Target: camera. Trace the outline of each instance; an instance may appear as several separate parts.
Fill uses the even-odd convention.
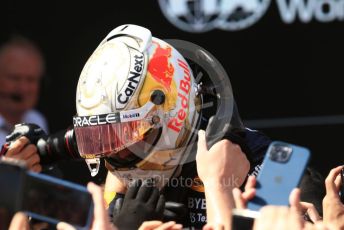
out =
[[[76,140],[73,129],[69,129],[58,132],[51,135],[47,135],[42,128],[35,124],[27,123],[16,124],[13,131],[6,138],[7,147],[8,146],[22,136],[27,137],[30,141],[30,143],[36,145],[38,152],[40,156],[40,160],[41,164],[50,164],[57,161],[61,160],[70,159],[76,159],[81,158],[78,151]]]
[[[287,162],[289,159],[292,152],[292,148],[290,146],[281,144],[277,144],[273,146],[272,146],[271,150],[269,154],[270,154],[269,156],[271,160],[276,162],[283,163]]]

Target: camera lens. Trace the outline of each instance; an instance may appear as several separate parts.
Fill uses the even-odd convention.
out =
[[[289,146],[281,145],[276,145],[272,147],[270,153],[270,158],[273,162],[274,161],[282,163],[287,162],[289,158],[292,151],[292,150]]]
[[[285,160],[288,156],[288,153],[286,151],[282,150],[281,153],[281,160]]]

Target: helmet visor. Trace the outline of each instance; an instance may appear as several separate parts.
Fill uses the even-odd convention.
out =
[[[150,102],[138,109],[114,113],[90,116],[76,116],[73,118],[74,128],[79,154],[80,152],[81,157],[88,159],[99,157],[110,156],[143,140],[147,134],[151,130],[156,127],[155,120],[158,120],[152,111],[154,104]]]
[[[111,167],[110,171],[117,170],[126,170],[130,169],[135,168],[137,163],[138,163],[147,157],[151,150],[159,139],[161,134],[161,128],[156,129],[150,129],[145,135],[143,139],[121,150],[120,151],[105,158],[107,162]]]

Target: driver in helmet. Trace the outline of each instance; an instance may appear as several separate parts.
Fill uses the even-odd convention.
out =
[[[142,178],[152,178],[158,174],[169,178],[175,173],[175,169],[183,160],[183,154],[189,143],[195,140],[194,130],[198,129],[200,122],[200,99],[195,90],[196,85],[191,70],[186,61],[179,52],[162,40],[152,37],[150,31],[144,28],[130,25],[116,28],[105,38],[92,55],[84,67],[80,76],[77,88],[76,97],[77,116],[73,118],[75,136],[80,154],[86,161],[92,174],[97,173],[99,160],[100,157],[105,157],[108,169],[125,183],[138,176]],[[164,181],[159,181],[162,188]]]
[[[110,32],[93,53],[82,70],[77,87],[76,98],[77,115],[73,119],[75,136],[79,152],[86,162],[92,175],[96,175],[99,169],[99,158],[105,157],[106,166],[109,171],[105,188],[105,197],[109,203],[115,195],[119,197],[125,193],[128,182],[134,179],[143,179],[154,178],[156,186],[160,188],[168,200],[184,203],[188,210],[188,214],[178,221],[187,226],[202,227],[206,222],[204,188],[197,174],[196,165],[194,160],[197,135],[198,130],[207,124],[207,118],[202,112],[206,99],[198,82],[196,82],[194,70],[189,66],[198,64],[184,58],[176,48],[166,42],[152,36],[150,31],[142,27],[131,25],[123,25]],[[239,144],[251,163],[251,173],[264,156],[263,150],[269,143],[268,138],[255,138],[259,143],[255,143],[259,148],[254,149],[255,146],[248,146],[246,142],[247,134],[239,118],[235,105],[225,116],[230,118],[231,125],[235,124],[235,132],[225,132],[226,138],[230,139]],[[171,183],[172,179],[177,179],[175,184]],[[233,97],[228,103],[234,104]],[[228,91],[232,92],[229,84]]]

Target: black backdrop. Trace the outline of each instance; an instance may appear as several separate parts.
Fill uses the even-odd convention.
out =
[[[157,38],[176,38],[190,41],[202,46],[214,54],[228,71],[238,106],[243,119],[254,128],[258,119],[302,117],[307,121],[308,117],[340,115],[344,113],[342,82],[343,70],[342,58],[344,51],[343,43],[344,39],[344,22],[338,21],[323,23],[314,20],[306,24],[297,19],[291,25],[282,22],[275,0],[273,0],[266,14],[253,26],[241,31],[229,31],[215,30],[204,33],[191,33],[182,31],[170,23],[163,15],[157,1],[153,0],[145,1],[128,0],[124,1],[115,0],[107,2],[103,1],[81,2],[74,6],[70,1],[46,1],[39,3],[35,1],[19,1],[14,0],[1,3],[1,37],[5,38],[9,33],[18,32],[30,37],[38,44],[44,53],[47,64],[47,75],[43,83],[42,94],[38,107],[48,118],[51,132],[57,131],[70,125],[75,111],[75,90],[79,74],[85,62],[101,40],[114,28],[122,24],[136,24],[148,27]],[[262,127],[261,129],[272,138],[306,146],[312,150],[313,156],[311,164],[316,167],[325,175],[332,166],[343,164],[342,135],[343,122],[329,118],[321,120],[319,125],[307,125],[302,123],[297,126]]]

